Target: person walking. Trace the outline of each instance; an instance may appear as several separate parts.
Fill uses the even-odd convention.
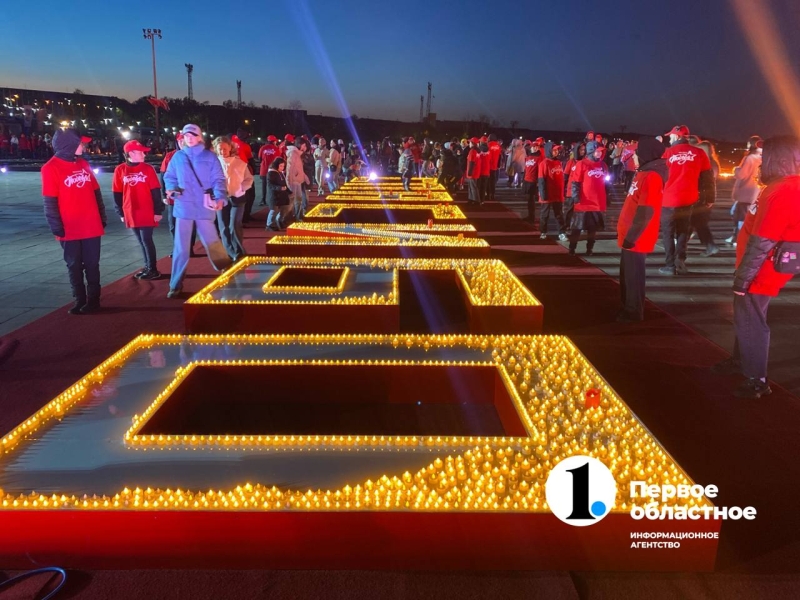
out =
[[[771,393],[767,378],[770,337],[767,313],[770,302],[800,269],[800,140],[792,135],[764,140],[763,145],[763,160],[761,168],[761,182],[767,186],[751,205],[737,239],[737,266],[733,283],[733,304],[735,339],[732,356],[711,368],[716,374],[742,374],[746,378],[734,393],[737,398],[758,399]]]
[[[407,138],[403,140],[402,145],[403,149],[398,161],[398,171],[400,174],[404,191],[411,191],[410,184],[412,179],[416,173],[416,165],[412,148],[413,138]]]
[[[626,323],[642,321],[644,317],[646,263],[646,255],[652,252],[658,239],[664,184],[668,175],[666,161],[662,157],[666,147],[655,138],[645,137],[640,139],[634,158],[638,165],[638,169],[630,187],[621,211],[617,226],[617,237],[618,245],[621,249],[620,270],[620,285],[622,308],[617,317],[617,322]]]
[[[216,215],[218,228],[225,248],[230,259],[235,262],[247,255],[244,247],[243,220],[249,190],[253,188],[254,178],[247,164],[233,152],[233,145],[231,139],[226,136],[220,136],[214,139],[213,145],[226,179],[228,203],[219,210]]]
[[[732,193],[733,205],[731,214],[734,222],[734,234],[725,241],[731,244],[736,244],[736,237],[743,224],[746,215],[751,205],[757,198],[760,192],[758,177],[762,161],[762,150],[763,142],[759,136],[751,136],[747,144],[747,152],[738,166],[734,168],[734,187]]]
[[[68,312],[72,314],[89,314],[99,311],[101,289],[99,268],[101,241],[107,223],[107,219],[101,191],[89,163],[82,158],[84,147],[92,138],[81,136],[76,129],[58,129],[52,139],[54,155],[41,169],[42,190],[45,216],[51,231],[61,245],[75,302]]]
[[[693,205],[690,224],[691,230],[696,233],[701,243],[705,246],[705,250],[701,252],[701,256],[708,257],[718,254],[719,250],[709,226],[710,218],[710,214],[713,207],[713,199],[708,195],[703,196]],[[693,145],[703,150],[709,159],[713,176],[715,189],[716,187],[716,182],[720,172],[720,164],[715,150],[712,143],[706,140],[699,140],[691,145]],[[712,199],[712,204],[707,203],[709,199]]]
[[[541,204],[540,221],[540,239],[547,239],[547,232],[551,211],[558,225],[558,238],[561,242],[567,240],[565,223],[562,211],[564,198],[564,171],[559,157],[562,147],[554,144],[550,151],[551,157],[540,162],[538,176],[539,203]]]
[[[544,142],[543,138],[538,138],[529,148],[529,152],[526,158],[523,185],[523,193],[525,194],[527,202],[527,215],[524,219],[532,225],[535,224],[535,211],[539,198],[539,166],[545,160],[544,151]]]
[[[279,231],[285,229],[285,218],[286,210],[290,203],[290,195],[288,183],[285,174],[286,162],[282,157],[277,157],[270,166],[268,172],[268,204],[271,208],[268,218],[268,228],[274,231]]]
[[[167,195],[175,201],[174,210],[176,221],[172,268],[168,298],[178,298],[182,292],[182,286],[189,260],[190,243],[192,227],[196,226],[198,235],[215,270],[221,271],[230,266],[230,261],[218,235],[215,223],[216,211],[220,210],[228,203],[227,184],[224,172],[216,155],[206,149],[201,129],[195,124],[188,124],[183,127],[184,147],[174,155],[164,176]]]
[[[307,145],[302,139],[299,143],[299,147],[293,144],[287,147],[286,168],[286,177],[293,200],[293,217],[295,221],[302,221],[305,211],[303,199],[303,186],[311,183],[305,175],[302,156],[305,148],[307,151]]]
[[[713,205],[715,198],[715,186],[709,158],[702,150],[691,145],[688,140],[689,128],[683,125],[677,125],[668,134],[671,146],[665,151],[664,157],[669,168],[669,175],[664,191],[661,218],[662,240],[665,251],[665,265],[659,269],[659,273],[666,275],[685,275],[689,272],[685,264],[691,221],[692,206],[699,201],[704,205]]]
[[[266,205],[267,187],[267,174],[269,166],[274,159],[280,154],[277,144],[277,137],[270,134],[267,138],[267,143],[262,146],[259,150],[258,155],[260,163],[259,166],[259,174],[261,182],[261,197],[260,206]]]
[[[328,171],[327,166],[327,160],[330,152],[326,146],[326,140],[320,137],[318,147],[314,150],[315,170],[315,178],[317,185],[317,196],[324,196],[325,175]]]
[[[136,273],[133,277],[142,280],[157,280],[161,275],[157,268],[157,254],[153,237],[154,229],[162,219],[162,214],[165,207],[161,195],[161,186],[154,168],[145,162],[145,153],[150,152],[150,148],[143,146],[138,140],[130,140],[123,148],[126,162],[117,166],[112,177],[112,191],[117,215],[127,228],[132,231],[142,250],[144,261],[144,268]]]
[[[341,151],[337,144],[332,141],[329,153],[327,158],[327,162],[329,171],[326,175],[330,192],[334,192],[339,186],[338,178],[342,167],[342,156]]]
[[[604,230],[604,219],[607,203],[605,180],[608,170],[604,160],[605,148],[597,142],[588,142],[586,146],[586,157],[578,162],[575,168],[574,178],[571,184],[571,192],[573,200],[574,212],[570,226],[571,232],[569,238],[569,253],[574,256],[582,230],[587,231],[587,239],[586,256],[592,256],[597,230]]]

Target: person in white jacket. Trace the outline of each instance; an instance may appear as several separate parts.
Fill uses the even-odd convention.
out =
[[[338,178],[341,171],[342,163],[342,157],[339,149],[336,144],[332,142],[327,161],[329,168],[329,176],[328,180],[329,188],[331,192],[335,191],[338,187]]]
[[[243,243],[243,219],[246,201],[246,192],[253,186],[254,178],[247,165],[233,150],[233,145],[230,138],[226,136],[220,136],[214,140],[213,145],[219,159],[226,178],[227,190],[229,201],[226,206],[217,212],[217,220],[223,244],[231,260],[237,261],[246,255]]]
[[[735,245],[737,235],[743,224],[746,215],[752,203],[757,199],[761,189],[758,181],[762,158],[762,139],[758,136],[753,136],[748,140],[747,147],[748,153],[744,156],[739,166],[734,169],[734,185],[732,196],[734,203],[731,212],[734,223],[734,234],[725,241]]]
[[[327,161],[330,152],[326,146],[326,140],[323,138],[319,138],[318,146],[314,149],[315,169],[315,177],[317,185],[317,192],[318,196],[323,196],[324,192],[325,174],[328,168]]]
[[[301,142],[302,148],[292,144],[287,146],[286,151],[286,159],[287,163],[286,170],[288,186],[292,195],[294,219],[297,221],[301,221],[303,217],[303,195],[302,186],[310,184],[310,182],[304,171],[302,158],[303,148],[307,148],[305,142]]]

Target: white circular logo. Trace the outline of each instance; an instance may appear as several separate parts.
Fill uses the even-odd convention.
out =
[[[599,460],[592,457],[577,455],[563,460],[550,471],[545,488],[546,499],[550,509],[561,521],[574,526],[587,526],[597,523],[609,513],[614,506],[617,490],[614,478],[610,470]]]

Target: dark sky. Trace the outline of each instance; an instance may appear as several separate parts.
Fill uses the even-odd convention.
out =
[[[38,3],[34,16],[27,10],[5,11],[0,55],[20,57],[10,64],[5,58],[0,69],[0,85],[116,95],[130,99],[153,93],[150,46],[141,35],[141,27],[160,27],[165,38],[156,42],[160,96],[186,96],[185,62],[194,64],[194,98],[217,103],[236,96],[235,79],[243,80],[243,100],[285,108],[295,98],[311,113],[410,120],[418,119],[420,95],[426,94],[426,82],[433,81],[433,111],[444,120],[485,114],[507,125],[511,119],[533,128],[620,130],[659,133],[666,127],[682,122],[701,135],[732,140],[743,139],[751,133],[769,135],[791,131],[750,51],[729,0],[600,0],[494,2],[490,0],[379,0],[357,2],[349,0],[244,0],[229,4],[214,0],[80,0],[65,11],[63,1]],[[800,61],[800,0],[747,0],[772,6],[796,78]]]

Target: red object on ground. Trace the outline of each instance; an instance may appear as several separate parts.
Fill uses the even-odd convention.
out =
[[[591,388],[585,392],[585,408],[596,408],[600,406],[601,394],[599,390],[595,388]]]

